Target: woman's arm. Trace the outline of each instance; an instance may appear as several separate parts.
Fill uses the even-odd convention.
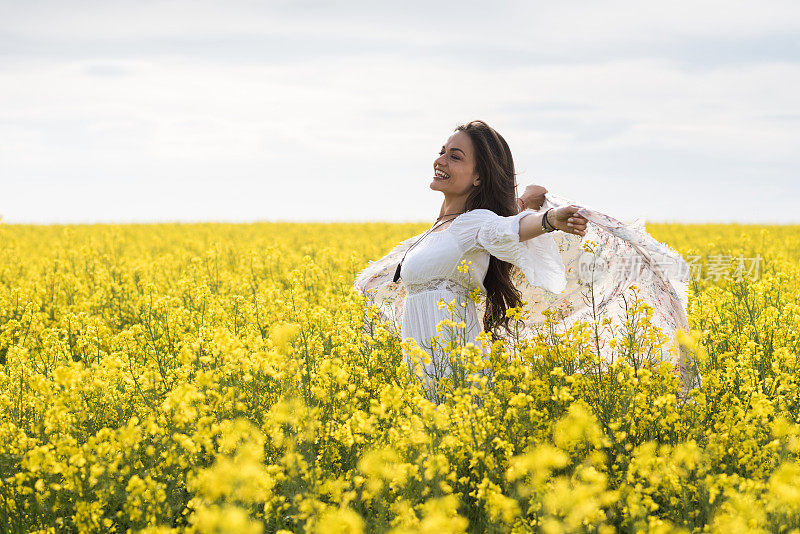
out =
[[[474,234],[475,244],[496,258],[517,266],[531,285],[541,287],[556,294],[562,292],[566,285],[565,267],[556,240],[551,237],[543,237],[539,240],[530,238],[542,235],[541,222],[542,214],[529,211],[525,211],[513,216],[500,216],[489,210],[475,210],[474,222],[478,230]],[[473,235],[473,227],[469,227],[466,235]],[[549,223],[554,210],[550,210],[547,219]]]
[[[571,205],[547,210],[547,222],[556,229],[575,235],[584,236],[586,232],[587,219],[581,215],[575,213],[582,208],[580,206]],[[520,242],[528,240],[546,233],[542,228],[542,219],[545,213],[539,214],[532,213],[524,217],[519,222],[519,238]]]

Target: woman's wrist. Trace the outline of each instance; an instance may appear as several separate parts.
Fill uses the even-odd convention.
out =
[[[526,210],[526,206],[524,200],[520,197],[518,197],[517,200],[517,204],[519,208],[519,211],[523,211]]]
[[[555,208],[550,208],[546,210],[542,216],[542,221],[541,223],[543,233],[548,233],[553,231],[556,229],[548,219],[548,213]]]

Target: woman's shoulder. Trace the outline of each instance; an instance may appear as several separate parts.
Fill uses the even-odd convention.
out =
[[[477,237],[479,231],[490,222],[498,218],[498,215],[489,209],[480,208],[468,211],[456,218],[450,226],[450,233],[456,236],[461,243],[462,247],[468,248],[473,245]]]
[[[484,208],[477,208],[464,213],[459,218],[459,220],[472,221],[484,221],[489,219],[493,219],[499,217],[496,213],[488,209]]]

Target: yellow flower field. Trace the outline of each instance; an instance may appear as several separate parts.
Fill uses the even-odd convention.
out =
[[[474,347],[452,347],[451,355],[466,372],[445,386],[445,397],[432,403],[402,357],[401,341],[352,288],[355,274],[398,242],[426,228],[415,224],[315,224],[259,223],[0,227],[0,532],[393,532],[789,532],[800,528],[800,226],[647,224],[652,236],[678,250],[696,270],[689,292],[690,333],[679,340],[700,366],[702,385],[684,398],[668,365],[649,357],[660,336],[647,326],[647,306],[631,306],[631,331],[617,341],[618,358],[612,366],[601,366],[593,350],[591,323],[513,347],[497,340],[489,360],[478,360]],[[474,370],[492,372],[491,386]]]

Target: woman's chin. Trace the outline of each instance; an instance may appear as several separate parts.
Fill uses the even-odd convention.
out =
[[[441,181],[434,179],[433,179],[429,185],[430,189],[437,191],[443,191],[443,189]]]

